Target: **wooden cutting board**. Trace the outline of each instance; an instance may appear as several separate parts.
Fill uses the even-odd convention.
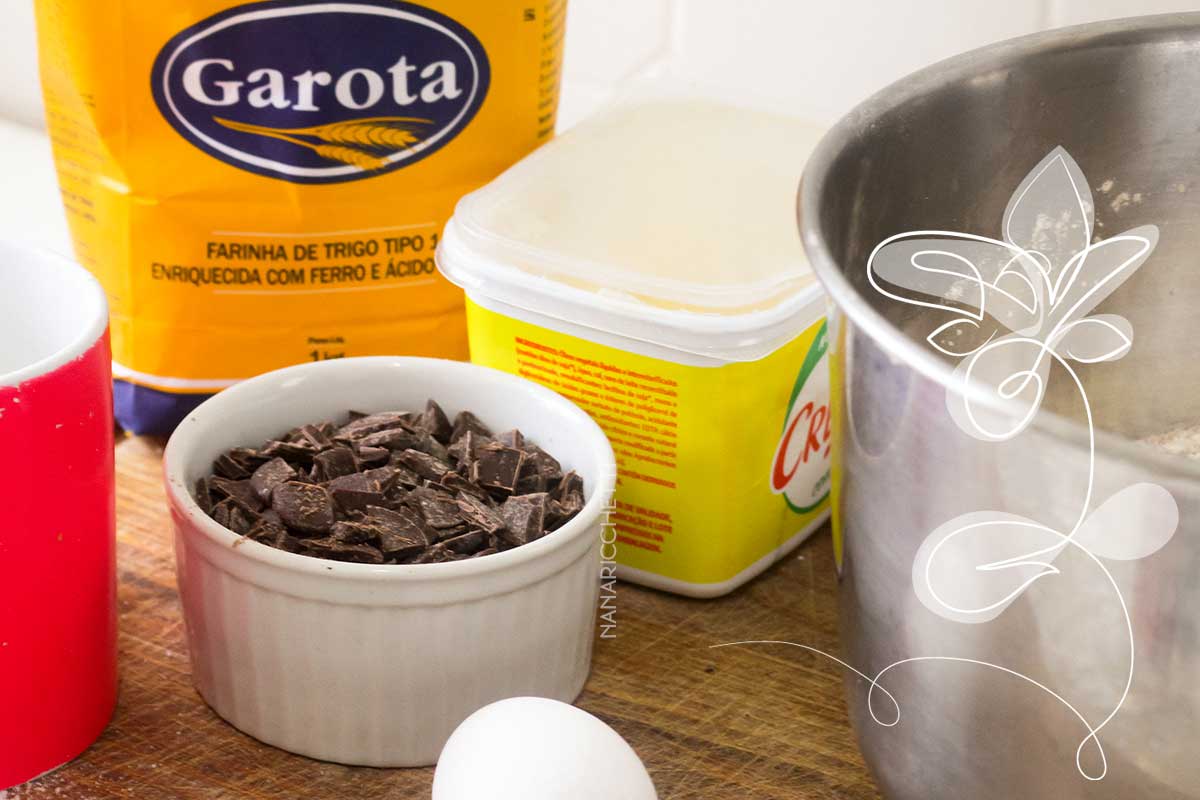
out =
[[[828,660],[779,644],[712,649],[714,644],[745,640],[785,640],[837,652],[835,578],[828,532],[822,531],[779,565],[731,596],[715,601],[689,600],[622,583],[618,589],[616,639],[598,639],[592,676],[578,704],[606,721],[628,740],[647,765],[662,799],[746,800],[879,798],[856,748],[844,707],[841,675]],[[136,798],[429,798],[433,770],[391,770],[346,767],[298,757],[260,743],[227,725],[206,706],[191,685],[179,600],[176,593],[170,526],[160,480],[161,442],[129,437],[117,446],[117,487],[121,692],[116,716],[103,737],[77,760],[55,772],[0,796],[6,800]]]

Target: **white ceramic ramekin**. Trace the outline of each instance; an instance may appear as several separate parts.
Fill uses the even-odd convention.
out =
[[[455,727],[476,709],[503,698],[533,694],[572,702],[579,694],[589,673],[600,571],[599,554],[601,528],[614,485],[615,463],[609,442],[591,418],[560,395],[522,379],[466,363],[417,358],[377,357],[323,361],[279,370],[243,382],[204,402],[178,426],[166,449],[163,469],[175,528],[177,570],[195,684],[206,701],[231,724],[268,744],[323,760],[375,766],[430,766]],[[195,503],[190,490],[219,454],[230,447],[256,444],[294,426],[359,410],[420,409],[431,396],[451,414],[468,408],[498,432],[515,427],[584,478],[587,503],[570,523],[532,544],[476,560],[424,565],[370,565],[327,561],[285,552],[239,537],[207,517]]]

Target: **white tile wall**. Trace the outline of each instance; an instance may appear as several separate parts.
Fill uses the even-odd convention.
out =
[[[35,31],[32,0],[0,0],[0,72],[5,78],[0,84],[0,116],[40,128],[43,124],[39,82],[37,77]]]
[[[816,121],[831,122],[865,96],[911,71],[957,53],[995,41],[1051,27],[1101,19],[1200,9],[1200,0],[570,0],[564,91],[559,129],[568,127],[607,99],[629,74],[630,64],[658,64],[669,71],[723,89],[753,86],[757,94]]]
[[[561,116],[562,128],[571,125],[607,99],[630,76],[655,65],[720,88],[755,87],[756,93],[812,118],[828,122],[866,95],[912,70],[972,47],[1047,27],[1130,15],[1200,9],[1200,0],[569,0],[569,21]],[[0,116],[40,127],[41,111],[36,74],[32,0],[0,0],[0,90]]]
[[[1137,15],[1192,11],[1200,9],[1200,3],[1195,0],[1046,0],[1048,9],[1047,21],[1051,27],[1055,27]]]

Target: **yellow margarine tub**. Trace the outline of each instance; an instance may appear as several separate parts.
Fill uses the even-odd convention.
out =
[[[755,576],[796,546],[827,517],[830,480],[830,428],[824,297],[805,260],[795,221],[795,197],[803,164],[821,131],[796,119],[699,100],[628,103],[583,123],[459,202],[438,250],[438,265],[446,277],[466,290],[469,345],[472,361],[531,378],[567,396],[590,413],[607,432],[617,456],[618,479],[613,522],[618,577],[698,598],[723,595]]]

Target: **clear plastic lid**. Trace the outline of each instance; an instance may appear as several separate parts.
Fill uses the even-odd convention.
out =
[[[762,357],[807,327],[816,318],[809,308],[820,293],[804,254],[796,222],[795,199],[804,163],[822,134],[820,127],[790,117],[694,97],[631,101],[599,113],[536,151],[485,187],[461,199],[446,232],[438,263],[447,277],[465,288],[532,311],[689,352],[743,361]]]

